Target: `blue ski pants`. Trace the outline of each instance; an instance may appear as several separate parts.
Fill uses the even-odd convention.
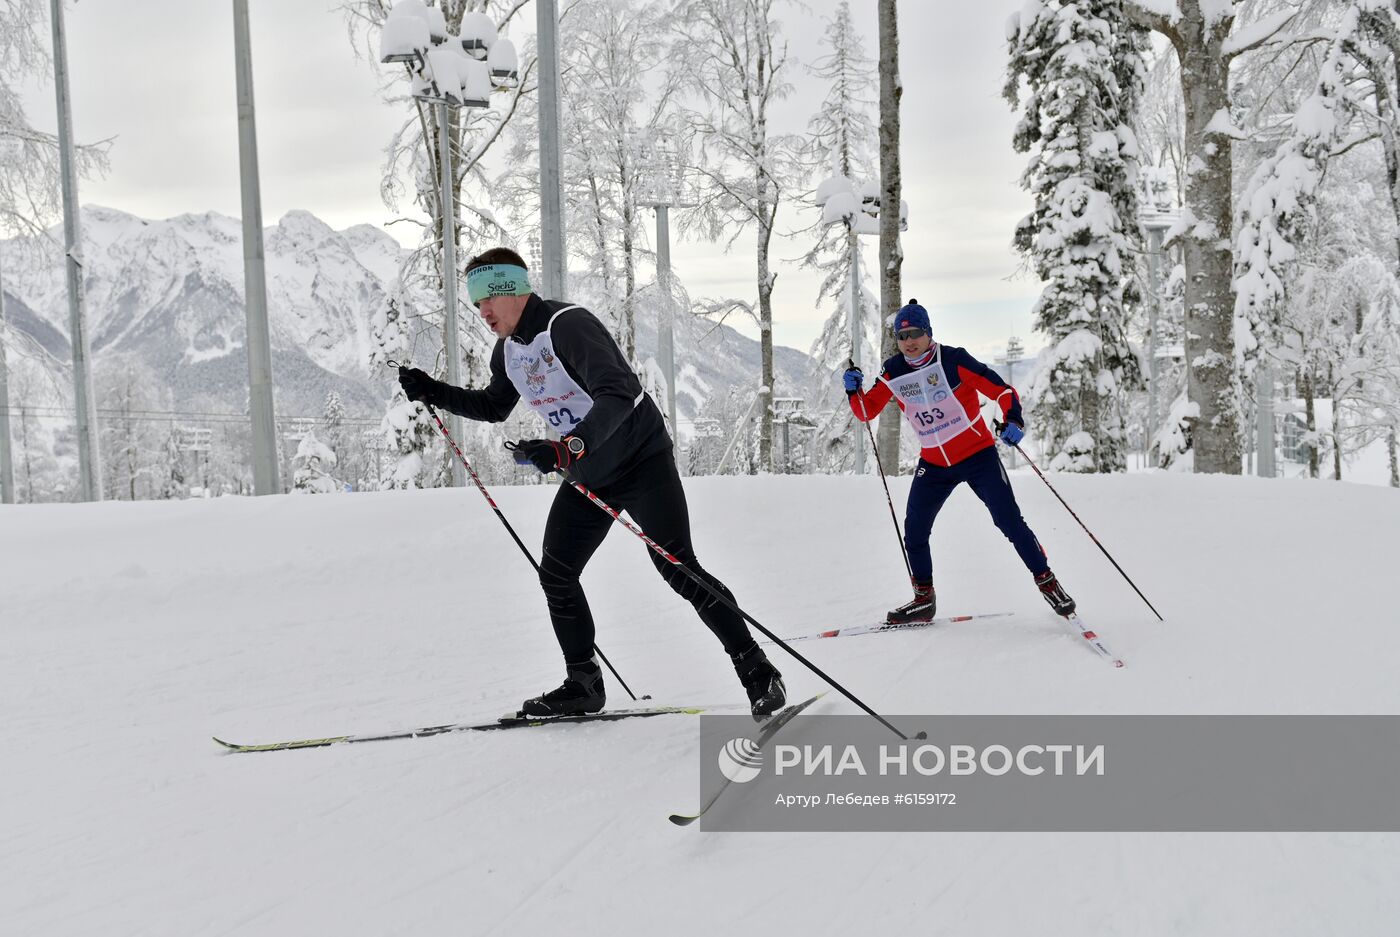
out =
[[[1043,549],[1023,518],[1007,475],[993,447],[988,447],[949,467],[943,467],[921,460],[915,474],[907,503],[904,525],[904,539],[914,579],[925,582],[932,581],[931,531],[936,516],[955,488],[964,481],[986,506],[995,524],[1011,543],[1029,571],[1037,575],[1050,569]]]

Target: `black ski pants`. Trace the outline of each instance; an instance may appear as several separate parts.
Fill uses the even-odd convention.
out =
[[[595,640],[595,624],[579,580],[584,568],[616,521],[566,482],[557,492],[546,523],[540,577],[555,632],[567,663],[591,659]],[[635,525],[730,601],[735,601],[727,586],[699,566],[692,546],[687,501],[671,451],[664,451],[637,462],[616,479],[592,491],[616,511],[626,511]],[[755,643],[742,618],[649,547],[639,543],[672,589],[694,607],[702,621],[715,633],[731,655],[748,650]]]

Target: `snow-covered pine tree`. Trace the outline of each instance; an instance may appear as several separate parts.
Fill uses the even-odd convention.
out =
[[[162,459],[157,467],[160,482],[157,497],[164,499],[182,499],[188,496],[183,455],[179,445],[179,434],[172,425],[166,437],[162,453]]]
[[[1311,439],[1331,447],[1334,478],[1340,478],[1345,450],[1383,435],[1394,464],[1396,414],[1383,405],[1397,380],[1394,365],[1374,351],[1390,347],[1400,254],[1400,152],[1397,111],[1400,14],[1384,0],[1348,0],[1325,28],[1314,29],[1313,37],[1327,42],[1313,87],[1288,121],[1289,132],[1253,173],[1239,205],[1235,250],[1236,296],[1241,371],[1248,374],[1257,358],[1266,356],[1297,372]],[[1375,220],[1372,203],[1349,192],[1326,193],[1324,178],[1343,175],[1354,189],[1368,185],[1364,176],[1328,171],[1332,161],[1348,154],[1362,154],[1378,138],[1384,168],[1367,174],[1384,179],[1390,218]],[[1332,398],[1332,425],[1326,433],[1315,426],[1315,397]],[[1367,232],[1390,228],[1386,247],[1372,244]],[[1309,474],[1318,475],[1318,448],[1309,455]],[[1334,202],[1326,212],[1317,211],[1320,201]]]
[[[323,405],[321,425],[324,444],[335,454],[338,466],[344,464],[346,452],[344,422],[346,415],[345,407],[338,391],[332,390],[327,392]]]
[[[812,165],[826,166],[833,177],[828,183],[872,180],[877,170],[874,148],[878,135],[873,115],[876,90],[872,76],[874,64],[865,53],[863,41],[852,20],[849,3],[843,0],[828,25],[822,41],[828,52],[810,67],[811,73],[825,82],[829,90],[809,124],[808,159]],[[839,397],[832,376],[844,370],[851,351],[851,255],[860,248],[859,233],[853,223],[827,225],[819,220],[814,229],[818,240],[802,258],[801,265],[822,273],[815,305],[832,304],[832,310],[810,350],[814,362],[806,397],[819,405]],[[832,415],[819,424],[812,438],[813,456],[820,471],[850,470],[853,444],[864,443],[857,434],[849,409],[840,402]],[[861,343],[858,363],[868,375],[877,372],[882,350],[881,315],[877,297],[865,289],[867,265],[862,255],[860,266],[859,315]],[[837,187],[850,192],[851,184]]]
[[[1332,152],[1353,146],[1348,127],[1358,104],[1348,86],[1355,63],[1346,49],[1354,46],[1362,10],[1353,2],[1332,39],[1320,69],[1314,93],[1305,99],[1291,119],[1292,130],[1272,155],[1257,167],[1240,199],[1235,240],[1235,315],[1246,326],[1236,331],[1243,339],[1236,351],[1242,373],[1248,374],[1261,350],[1296,359],[1301,349],[1283,347],[1298,331],[1280,328],[1287,282],[1295,271],[1299,245],[1314,220],[1318,190]]]
[[[1392,248],[1388,261],[1394,279],[1400,283],[1400,13],[1388,0],[1354,0],[1359,13],[1358,33],[1350,50],[1361,67],[1361,74],[1373,88],[1371,96],[1357,95],[1362,106],[1358,111],[1360,118],[1375,127],[1384,158],[1384,180],[1393,223],[1390,227]],[[1400,488],[1400,380],[1373,381],[1362,388],[1361,396],[1372,403],[1373,418],[1381,425],[1388,457],[1390,486]],[[1372,329],[1375,338],[1370,352],[1376,359],[1400,363],[1400,325],[1394,308],[1383,304]],[[1374,107],[1374,115],[1364,107],[1368,102]]]
[[[1232,78],[1232,66],[1251,51],[1265,47],[1276,53],[1293,41],[1307,41],[1293,31],[1335,8],[1335,0],[1123,0],[1123,11],[1132,21],[1165,36],[1178,58],[1183,110],[1181,158],[1184,201],[1181,222],[1173,231],[1183,251],[1187,386],[1189,434],[1195,471],[1239,474],[1242,469],[1241,394],[1236,365],[1232,242],[1234,154],[1244,116],[1232,104],[1232,88],[1251,86],[1237,75]],[[1277,86],[1275,81],[1258,100],[1267,101]],[[1270,62],[1279,56],[1259,54]]]
[[[296,465],[292,491],[305,494],[336,493],[343,491],[343,485],[328,471],[338,463],[335,453],[317,439],[313,431],[308,430],[306,434],[300,441],[294,460]]]
[[[437,432],[425,408],[420,403],[407,401],[396,385],[380,428],[388,436],[389,447],[398,457],[386,476],[376,479],[382,489],[430,487],[434,477],[431,451]],[[371,367],[390,368],[389,361],[400,361],[405,354],[408,343],[407,324],[403,311],[406,304],[406,296],[401,285],[371,323],[371,338],[374,343],[370,355]]]
[[[1128,317],[1139,296],[1133,260],[1141,250],[1136,179],[1137,145],[1132,128],[1144,77],[1145,31],[1125,23],[1121,0],[1031,0],[1008,24],[1010,60],[1004,95],[1013,106],[1021,104],[1021,80],[1029,89],[1013,143],[1017,151],[1032,153],[1021,184],[1035,196],[1034,211],[1019,223],[1014,240],[1046,285],[1035,307],[1036,328],[1050,340],[1029,393],[1037,404],[1030,418],[1054,469],[1087,472],[1122,471],[1126,466],[1121,394],[1141,383],[1139,364],[1126,339]]]
[[[153,375],[133,360],[118,360],[99,370],[96,376],[97,391],[107,413],[101,424],[100,441],[103,451],[103,488],[114,497],[135,500],[149,498],[160,483],[153,477],[162,447],[156,432],[144,414],[167,405]]]

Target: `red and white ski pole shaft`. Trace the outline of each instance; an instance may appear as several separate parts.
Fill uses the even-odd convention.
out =
[[[615,510],[586,487],[575,480],[565,470],[559,469],[561,474],[567,482],[594,504],[643,541],[652,550],[702,588],[713,598],[737,614],[785,650],[814,673],[906,742],[910,738],[844,687],[751,616],[651,538],[641,529],[624,518]]]
[[[881,461],[876,440],[870,425],[870,420],[863,397],[863,391],[858,391],[856,396],[860,403],[864,425],[871,443],[879,475],[885,492],[901,555],[904,561],[911,583],[914,578],[910,561],[893,504],[891,495]],[[848,357],[848,367],[858,370],[858,366],[854,363],[853,359]]]
[[[441,433],[455,452],[478,489],[517,545],[539,575],[541,571],[539,564],[523,543],[496,503],[432,406],[424,401],[423,405],[432,417]],[[634,701],[638,698],[598,646],[594,644],[593,649],[619,683]]]
[[[1109,553],[1053,486],[1030,457],[1016,444],[1011,447],[1020,453],[1030,466],[1096,545],[1115,568],[1123,577],[1160,621],[1164,620],[1160,614],[1116,561]]]

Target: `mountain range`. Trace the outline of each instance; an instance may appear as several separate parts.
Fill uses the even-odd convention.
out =
[[[240,220],[212,212],[149,221],[108,207],[84,206],[81,216],[86,319],[96,373],[120,361],[140,363],[173,411],[243,412],[246,408],[247,377],[242,236]],[[293,210],[264,230],[267,295],[277,413],[315,417],[329,392],[338,391],[349,415],[377,419],[391,394],[390,373],[370,366],[372,318],[399,289],[399,272],[410,252],[378,228],[363,223],[337,231],[307,211]],[[45,384],[67,395],[71,358],[61,226],[43,236],[0,241],[0,280],[10,332],[9,357],[23,356],[52,378]],[[759,344],[724,325],[682,314],[676,324],[678,403],[682,432],[710,401],[735,391],[747,398],[758,385]],[[775,351],[776,391],[797,394],[811,370],[812,360],[800,351],[780,347]],[[639,358],[651,355],[656,343],[656,324],[643,308],[636,327]],[[485,344],[486,331],[467,326],[463,340]],[[413,296],[420,308],[435,308],[434,295]]]

